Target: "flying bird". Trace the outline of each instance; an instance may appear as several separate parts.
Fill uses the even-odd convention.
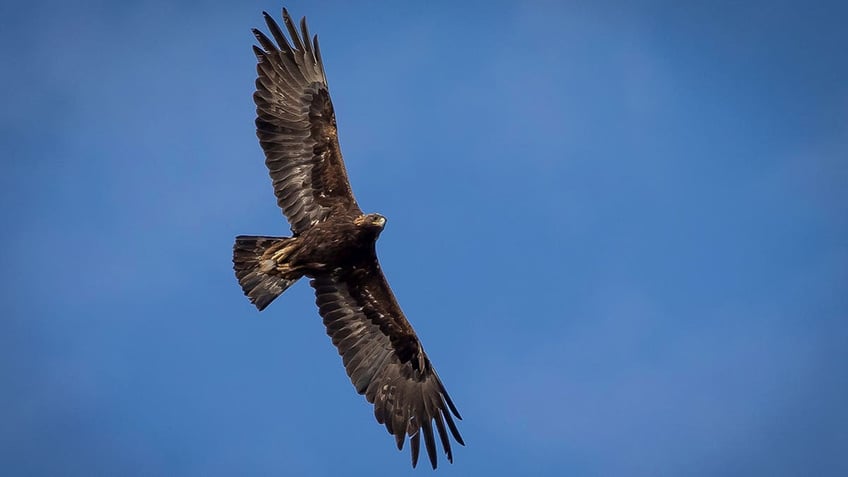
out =
[[[279,206],[290,224],[292,237],[236,236],[233,255],[234,272],[246,296],[261,311],[301,277],[308,277],[316,295],[318,311],[356,391],[374,405],[375,418],[394,436],[399,451],[409,439],[413,468],[417,464],[422,436],[432,468],[438,466],[434,425],[448,462],[453,460],[450,437],[465,445],[452,416],[462,419],[412,327],[399,306],[382,271],[376,255],[376,241],[386,225],[386,218],[377,213],[363,214],[352,193],[339,145],[336,121],[316,35],[311,38],[304,17],[297,28],[285,8],[282,16],[291,42],[271,16],[262,12],[273,40],[257,29],[252,30],[260,46],[252,47],[258,61],[255,100],[257,111],[256,128]]]

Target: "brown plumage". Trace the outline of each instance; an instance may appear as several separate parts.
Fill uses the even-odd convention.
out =
[[[305,18],[301,20],[299,32],[285,8],[282,15],[292,44],[269,14],[263,13],[273,41],[257,29],[252,30],[261,47],[253,47],[258,60],[255,98],[257,135],[264,151],[278,204],[291,225],[293,237],[238,236],[234,248],[234,269],[242,290],[260,311],[302,276],[310,277],[320,315],[357,392],[374,404],[375,417],[394,437],[399,450],[409,438],[413,468],[417,463],[422,435],[432,468],[437,468],[436,433],[448,460],[452,462],[451,438],[464,445],[452,417],[461,418],[411,326],[401,310],[383,274],[376,255],[375,244],[387,220],[378,214],[363,214],[353,197],[338,142],[336,123],[316,36],[310,40]]]

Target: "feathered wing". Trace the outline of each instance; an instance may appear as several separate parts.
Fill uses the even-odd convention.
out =
[[[277,201],[295,234],[299,233],[325,218],[336,208],[360,211],[351,190],[339,146],[335,117],[316,36],[311,41],[305,19],[300,21],[300,32],[284,8],[283,19],[293,43],[290,43],[278,25],[267,13],[263,12],[268,27],[276,43],[258,30],[252,30],[262,48],[253,46],[258,62],[255,98],[257,109],[256,127],[261,146],[264,150]]]
[[[437,466],[436,446],[433,428],[434,423],[448,461],[452,462],[452,450],[445,424],[456,442],[465,445],[451,415],[461,418],[423,349],[414,331],[402,312],[375,258],[371,267],[342,270],[312,279],[311,284],[316,290],[317,304],[328,333],[343,359],[346,371],[357,391],[373,404],[377,421],[385,425],[389,433],[395,436],[397,447],[401,450],[408,435],[410,442],[413,467],[417,464],[421,434],[433,469]]]

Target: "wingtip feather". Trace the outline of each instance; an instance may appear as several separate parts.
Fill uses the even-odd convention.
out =
[[[420,432],[416,432],[415,434],[411,436],[410,441],[411,454],[412,462],[412,467],[415,468],[417,464],[419,456],[420,446]]]
[[[421,428],[423,432],[424,436],[425,446],[428,456],[430,462],[433,469],[437,469],[437,456],[432,426],[431,422],[427,420],[422,423]]]

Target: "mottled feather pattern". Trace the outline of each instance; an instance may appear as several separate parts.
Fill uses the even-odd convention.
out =
[[[237,236],[235,242],[233,254],[233,263],[236,276],[245,294],[260,311],[266,307],[298,279],[287,279],[279,275],[263,271],[259,265],[264,258],[267,250],[274,247],[278,247],[293,239],[277,237],[255,236]]]
[[[450,438],[464,445],[453,418],[462,419],[391,291],[377,260],[375,244],[387,220],[379,214],[363,214],[353,196],[339,146],[337,126],[316,36],[311,39],[304,18],[297,29],[286,9],[282,10],[286,33],[266,12],[264,16],[272,39],[254,29],[259,46],[253,46],[258,62],[255,98],[257,135],[264,153],[277,200],[295,235],[291,238],[238,236],[234,249],[234,269],[244,292],[260,311],[301,276],[311,277],[320,314],[355,389],[374,405],[375,419],[388,430],[400,450],[409,439],[413,468],[418,462],[422,438],[431,466],[437,468],[436,434],[450,463],[453,459]]]
[[[448,431],[459,444],[465,445],[451,415],[461,418],[422,348],[411,326],[400,309],[378,265],[374,263],[372,267],[334,273],[317,277],[311,283],[316,291],[316,301],[327,330],[342,357],[346,371],[358,393],[364,394],[367,400],[374,404],[375,417],[395,437],[397,448],[402,449],[406,438],[410,437],[413,465],[417,464],[420,441],[419,433],[423,433],[425,446],[431,465],[435,468],[438,462],[432,422],[436,423],[443,451],[451,463],[453,458]]]
[[[291,44],[274,20],[265,12],[265,19],[275,42],[258,30],[252,30],[261,47],[253,47],[258,60],[255,100],[257,108],[257,135],[264,152],[277,199],[295,234],[302,232],[318,221],[324,220],[335,209],[358,209],[349,185],[338,142],[336,122],[316,37],[310,42],[305,21],[301,21],[299,32],[288,14],[284,11],[284,22],[291,38]]]

